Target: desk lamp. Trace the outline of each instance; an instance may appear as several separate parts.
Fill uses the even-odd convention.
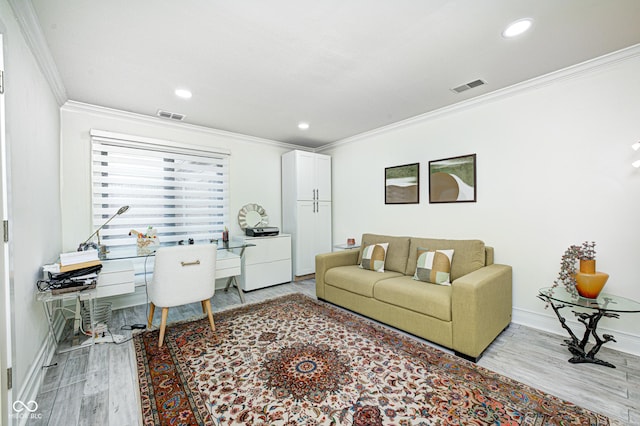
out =
[[[129,209],[128,205],[122,207],[101,226],[93,233],[82,243],[78,247],[78,251],[83,251],[89,248],[97,248],[99,253],[99,258],[104,258],[107,252],[106,250],[106,246],[100,244],[100,240],[99,231],[103,228],[112,220],[116,217],[124,213]],[[94,242],[89,243],[89,241],[95,236],[97,236],[97,246]]]

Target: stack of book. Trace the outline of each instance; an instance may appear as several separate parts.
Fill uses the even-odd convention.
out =
[[[98,251],[94,249],[90,249],[92,250],[68,252],[60,254],[60,272],[67,272],[90,267],[93,266],[100,265],[101,261],[99,260]]]

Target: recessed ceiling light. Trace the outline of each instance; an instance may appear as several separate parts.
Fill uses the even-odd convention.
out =
[[[527,31],[531,26],[533,21],[529,18],[524,18],[526,19],[521,19],[514,22],[509,25],[502,33],[503,37],[508,38],[515,37]]]
[[[298,128],[301,130],[306,130],[310,128],[309,123],[304,122],[300,122],[298,125]]]
[[[189,90],[185,89],[176,89],[175,92],[175,94],[179,97],[186,99],[190,99],[192,97],[192,93]]]

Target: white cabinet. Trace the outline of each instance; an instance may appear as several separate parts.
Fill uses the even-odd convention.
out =
[[[281,283],[290,282],[292,278],[291,239],[290,235],[281,234],[277,236],[259,237],[243,237],[244,241],[249,244],[255,244],[255,246],[246,248],[242,259],[243,263],[243,272],[240,278],[240,286],[242,290],[249,291]]]
[[[309,201],[297,201],[297,212],[298,230],[296,234],[296,252],[294,256],[295,262],[295,275],[300,276],[313,273],[315,272],[315,255],[321,253],[325,253],[331,251],[331,203],[324,201],[315,202]]]
[[[292,235],[292,255],[294,276],[300,276],[315,273],[315,256],[320,253],[330,252],[332,244],[331,215],[331,157],[326,155],[312,153],[295,150],[282,155],[282,189],[283,211],[283,231]]]
[[[293,163],[293,169],[288,172],[294,179],[289,183],[295,186],[296,200],[331,201],[331,160],[330,156],[300,151],[293,151],[290,153],[285,154],[286,161],[283,156],[283,162]]]

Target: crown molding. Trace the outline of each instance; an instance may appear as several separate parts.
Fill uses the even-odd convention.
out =
[[[558,82],[575,78],[587,73],[635,58],[640,57],[640,43],[627,48],[556,71],[501,89],[445,107],[413,117],[353,136],[330,143],[317,148],[314,152],[321,152],[394,130],[425,122],[470,109],[479,105],[514,96],[529,91],[538,89]]]
[[[68,99],[67,93],[57,67],[49,49],[34,9],[31,0],[8,0],[26,41],[53,93],[59,106],[62,106]]]
[[[154,116],[136,113],[100,106],[74,101],[68,101],[61,107],[61,111],[92,114],[125,120],[138,123],[143,122],[153,125],[180,129],[198,132],[211,135],[233,139],[249,143],[253,143],[288,149],[300,149],[300,146],[273,140],[256,137],[228,131],[211,128],[187,123],[171,121]]]

